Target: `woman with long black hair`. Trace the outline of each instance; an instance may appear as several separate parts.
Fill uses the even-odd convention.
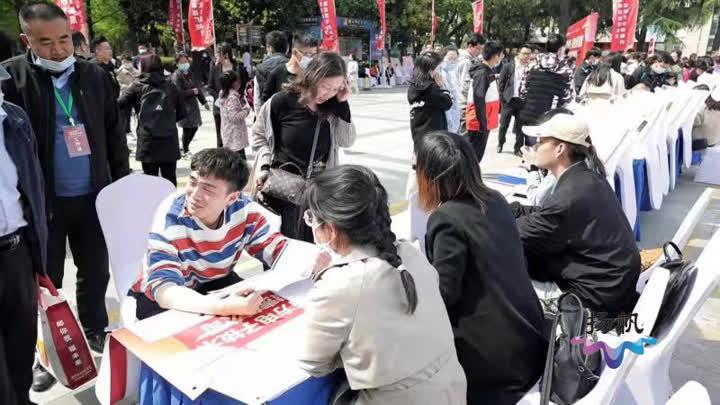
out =
[[[543,371],[547,342],[543,332],[543,314],[526,269],[522,243],[511,211],[504,197],[483,184],[478,160],[470,143],[459,135],[441,131],[427,134],[416,143],[419,198],[421,207],[431,213],[428,222],[426,238],[426,252],[431,264],[438,270],[440,290],[455,334],[455,344],[459,360],[466,374],[468,383],[467,404],[515,404],[538,380]]]
[[[282,233],[290,238],[312,241],[312,232],[302,221],[302,214],[299,202],[300,194],[282,193],[287,188],[281,187],[291,179],[295,183],[304,181],[308,177],[338,165],[339,147],[351,147],[356,137],[355,127],[352,123],[348,100],[350,93],[345,62],[337,53],[324,52],[314,56],[304,71],[284,90],[274,95],[261,107],[252,131],[252,146],[256,154],[256,180],[254,184],[266,206],[278,213],[282,219]]]
[[[364,167],[347,165],[328,170],[310,181],[303,199],[308,208],[304,217],[329,264],[315,269],[313,276],[314,284],[305,307],[306,323],[299,341],[301,345],[299,359],[304,368],[313,375],[325,375],[340,367],[344,368],[348,383],[339,388],[344,394],[341,403],[372,405],[390,404],[465,405],[466,380],[456,354],[449,320],[440,295],[437,274],[424,256],[409,243],[397,241],[392,231],[386,191],[373,172]]]

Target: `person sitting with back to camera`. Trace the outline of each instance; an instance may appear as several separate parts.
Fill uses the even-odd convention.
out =
[[[192,157],[190,178],[184,193],[171,195],[162,202],[156,212],[140,274],[128,294],[136,298],[137,306],[136,315],[138,319],[144,319],[169,309],[206,314],[233,316],[253,315],[258,309],[263,297],[254,291],[246,289],[222,298],[207,293],[236,283],[242,280],[233,270],[243,250],[269,267],[275,263],[287,243],[287,239],[268,221],[265,209],[240,193],[249,179],[249,169],[245,160],[236,152],[221,148],[203,150]]]

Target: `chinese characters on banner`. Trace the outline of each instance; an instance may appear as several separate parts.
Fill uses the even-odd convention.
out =
[[[262,295],[264,299],[257,314],[239,321],[235,321],[225,317],[214,317],[173,336],[184,344],[188,349],[192,350],[198,347],[209,345],[214,346],[226,346],[240,348],[259,337],[303,313],[303,310],[293,305],[286,299],[271,292],[267,292]]]
[[[88,42],[90,41],[87,21],[87,17],[84,0],[56,0],[55,3],[64,11],[67,16],[71,31],[78,31],[82,32]]]
[[[376,38],[376,49],[381,50],[385,48],[386,25],[385,12],[385,0],[376,0],[380,18],[380,30]]]
[[[176,40],[178,45],[183,45],[185,42],[183,25],[182,4],[182,0],[169,0],[168,19],[168,23],[171,27],[176,36]]]
[[[48,326],[54,346],[69,388],[74,389],[96,377],[97,373],[96,367],[78,324],[71,321],[73,315],[67,303],[52,305],[46,309]]]
[[[591,13],[591,14],[579,21],[569,27],[567,33],[567,47],[569,50],[569,55],[577,57],[577,66],[580,66],[584,60],[586,54],[594,45],[597,29],[599,14],[597,13]]]
[[[636,27],[639,9],[639,0],[613,0],[613,25],[611,47],[611,51],[624,51],[634,46]]]
[[[483,32],[484,5],[484,0],[477,0],[472,3],[473,13],[473,32],[482,34]]]
[[[203,50],[209,46],[213,45],[215,41],[214,21],[213,14],[213,7],[212,0],[190,0],[189,4],[188,21],[188,25],[192,48],[192,50]]]
[[[321,23],[321,29],[323,40],[321,46],[323,50],[330,51],[339,52],[339,40],[335,7],[334,0],[318,0],[318,4],[320,9],[320,13],[322,18]]]

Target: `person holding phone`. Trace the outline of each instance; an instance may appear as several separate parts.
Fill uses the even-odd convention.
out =
[[[158,207],[149,237],[148,246],[139,276],[128,294],[137,300],[136,318],[144,319],[170,309],[206,314],[230,316],[254,315],[262,301],[261,295],[251,290],[244,290],[222,295],[207,293],[238,283],[241,279],[233,270],[243,250],[271,268],[288,242],[266,218],[267,211],[240,193],[249,179],[249,169],[245,160],[236,152],[222,148],[202,150],[192,157],[190,178],[184,192],[170,196]]]
[[[282,219],[281,231],[287,237],[312,242],[312,233],[310,228],[302,222],[302,213],[296,202],[289,199],[269,195],[263,188],[272,168],[306,178],[309,172],[316,174],[327,168],[338,165],[339,148],[352,146],[356,137],[356,131],[351,119],[350,107],[347,101],[350,95],[346,64],[337,53],[324,52],[316,55],[308,64],[306,69],[291,82],[287,89],[276,94],[261,107],[253,128],[251,144],[256,154],[256,178],[253,184],[265,205],[279,214]]]

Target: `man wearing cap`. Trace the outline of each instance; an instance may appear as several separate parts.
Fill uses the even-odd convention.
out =
[[[630,313],[638,298],[635,288],[640,271],[640,258],[632,230],[616,196],[607,181],[603,165],[590,142],[588,125],[579,118],[563,112],[554,116],[542,125],[522,128],[526,134],[538,138],[534,158],[536,166],[548,170],[558,180],[540,206],[523,206],[517,203],[511,204],[527,258],[529,272],[534,281],[554,283],[560,290],[552,291],[536,288],[543,304],[548,304],[562,292],[573,292],[592,310],[611,314]]]
[[[4,318],[0,326],[0,404],[30,404],[29,393],[33,379],[32,369],[37,332],[37,285],[35,279],[36,274],[45,274],[47,229],[45,217],[45,204],[43,178],[36,152],[37,147],[29,118],[21,108],[4,100],[4,96],[0,87],[0,270],[0,311]],[[0,65],[0,82],[11,78],[6,69]]]

